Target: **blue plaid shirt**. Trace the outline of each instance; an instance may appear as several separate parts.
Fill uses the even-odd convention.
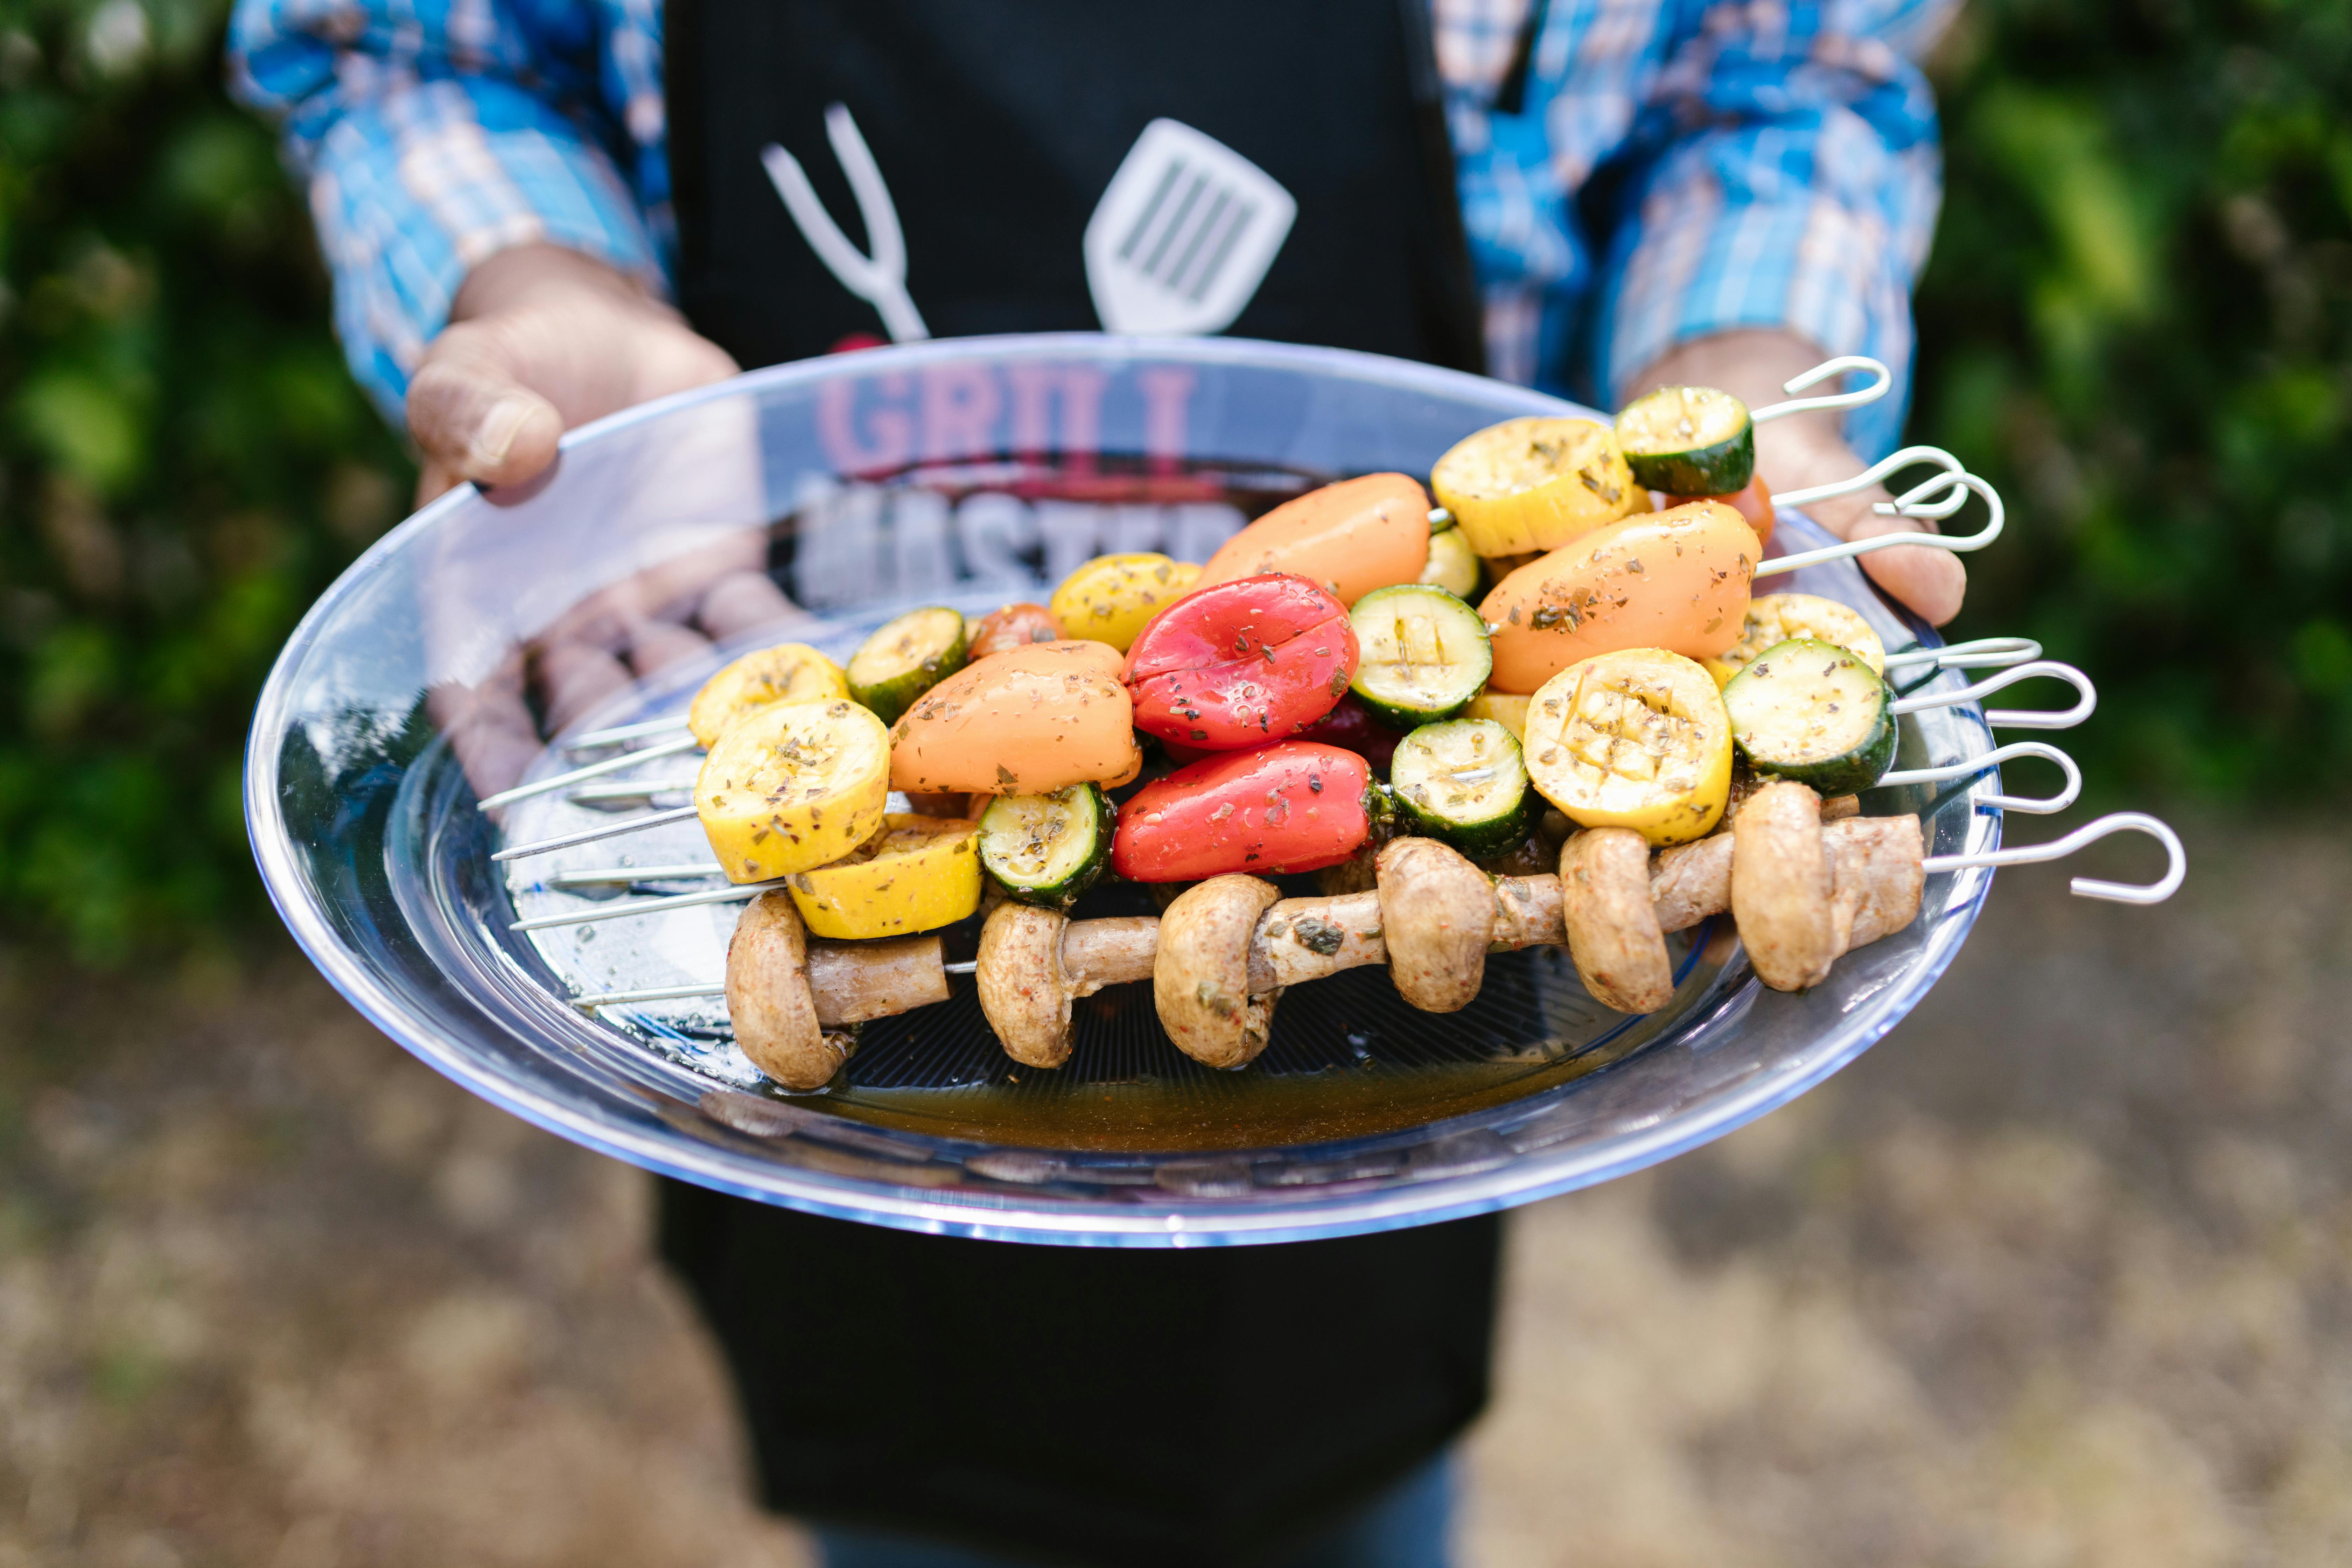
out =
[[[1958,0],[1551,0],[1527,50],[1528,0],[1434,0],[1438,59],[1447,88],[1462,206],[1485,307],[1490,371],[1501,377],[1617,401],[1631,377],[1680,341],[1733,328],[1787,327],[1832,353],[1867,353],[1903,370],[1911,359],[1910,286],[1925,257],[1940,192],[1933,99],[1916,65]],[[407,379],[471,267],[506,247],[542,240],[586,251],[662,288],[672,247],[659,0],[238,0],[230,34],[233,82],[243,100],[282,118],[289,157],[305,178],[335,287],[338,328],[361,382],[397,417]],[[1864,452],[1893,445],[1905,402],[1892,397],[1855,414],[1847,435]],[[1605,166],[1613,198],[1580,206],[1577,194]],[[1516,113],[1498,106],[1516,59],[1525,53]]]

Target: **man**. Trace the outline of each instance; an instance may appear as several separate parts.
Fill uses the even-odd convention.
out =
[[[1392,353],[1617,400],[1657,384],[1712,384],[1758,404],[1830,353],[1864,353],[1908,368],[1908,296],[1937,200],[1933,109],[1911,58],[1946,19],[1946,1],[1435,0],[1211,0],[1161,7],[1049,0],[241,0],[232,37],[239,90],[284,119],[290,155],[308,178],[353,371],[418,443],[424,500],[458,482],[514,485],[542,470],[568,426],[753,365],[819,353],[914,313],[940,334],[1097,326],[1084,239],[1097,205],[1153,122],[1173,120],[1240,158],[1296,215],[1230,319],[1233,332]],[[1441,1552],[1443,1479],[1429,1466],[1482,1404],[1498,1231],[1491,1219],[1304,1247],[1143,1256],[953,1242],[817,1221],[666,1184],[663,1241],[727,1347],[775,1506],[1055,1559],[1127,1563],[1434,1562]],[[778,148],[836,215],[856,211],[824,117],[845,105],[904,226],[908,305],[886,318],[829,270],[787,209]],[[1760,469],[1776,489],[1847,478],[1898,432],[1902,398],[1855,414],[1789,419],[1759,431]],[[1964,576],[1950,554],[1895,549],[1866,557],[1865,571],[1935,623],[1958,612]],[[835,1564],[963,1561],[836,1529],[824,1539]],[[1849,537],[1919,524],[1873,515],[1867,491],[1816,513]],[[1052,1332],[1018,1342],[975,1326],[1042,1321]]]

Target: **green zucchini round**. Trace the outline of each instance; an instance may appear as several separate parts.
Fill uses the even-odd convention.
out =
[[[1358,600],[1349,614],[1359,645],[1359,661],[1351,689],[1379,721],[1393,729],[1405,730],[1457,715],[1484,687],[1492,670],[1492,647],[1483,619],[1465,600],[1441,586],[1413,583],[1378,589]]]
[[[870,710],[887,724],[894,723],[929,689],[962,668],[967,661],[969,631],[961,615],[950,607],[933,606],[909,611],[883,625],[861,645],[844,669],[853,700]]]
[[[1806,784],[1825,798],[1870,788],[1893,763],[1898,739],[1897,721],[1891,709],[1895,697],[1883,677],[1855,652],[1813,638],[1792,638],[1776,644],[1748,664],[1722,690],[1735,745],[1759,773]]]
[[[1462,530],[1450,526],[1431,534],[1427,563],[1419,580],[1421,584],[1439,587],[1466,601],[1475,594],[1481,581],[1481,563]]]
[[[1414,833],[1444,840],[1474,858],[1500,853],[1526,841],[1540,812],[1541,803],[1528,781],[1517,740],[1501,724],[1489,719],[1447,721],[1421,726],[1401,740],[1391,765],[1389,795]]]
[[[1095,884],[1108,866],[1117,810],[1098,786],[1081,783],[1047,795],[1000,796],[981,816],[980,854],[983,868],[1018,902],[1065,909]]]
[[[1753,476],[1755,462],[1753,426],[1747,407],[1739,399],[1712,387],[1663,387],[1636,400],[1618,415],[1614,428],[1636,481],[1652,489],[1687,498],[1731,495],[1746,488]]]

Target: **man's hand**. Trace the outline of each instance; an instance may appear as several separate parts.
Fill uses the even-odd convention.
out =
[[[1662,385],[1706,385],[1729,392],[1754,408],[1784,400],[1782,384],[1832,357],[1787,331],[1744,330],[1694,340],[1672,350],[1626,387],[1629,397]],[[1756,427],[1758,467],[1775,493],[1851,479],[1865,467],[1839,436],[1836,411],[1795,416]],[[1864,572],[1932,624],[1941,626],[1958,613],[1966,589],[1966,573],[1958,556],[1943,551],[1890,549],[1859,558]],[[1930,520],[1889,517],[1872,511],[1873,503],[1891,500],[1882,487],[1808,505],[1806,512],[1841,538],[1853,539],[1902,531],[1936,531]],[[1806,395],[1825,395],[1839,389],[1831,384],[1811,389]]]
[[[505,250],[473,268],[457,297],[450,324],[434,340],[408,387],[408,425],[425,457],[416,499],[419,506],[466,479],[489,486],[519,483],[539,474],[552,460],[562,431],[646,400],[730,376],[738,368],[731,358],[633,279],[580,253],[546,244]]]

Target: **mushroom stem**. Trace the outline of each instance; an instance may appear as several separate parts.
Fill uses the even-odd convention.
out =
[[[1274,904],[1257,924],[1249,952],[1249,985],[1255,995],[1352,968],[1388,962],[1378,892],[1366,891],[1333,896],[1284,900]]]
[[[1156,916],[1108,917],[1072,922],[1064,932],[1060,958],[1066,984],[1073,996],[1087,996],[1108,985],[1151,978],[1160,921]]]
[[[805,970],[819,1024],[830,1027],[887,1016],[949,999],[940,941],[935,934],[849,944],[812,942],[807,945]]]

